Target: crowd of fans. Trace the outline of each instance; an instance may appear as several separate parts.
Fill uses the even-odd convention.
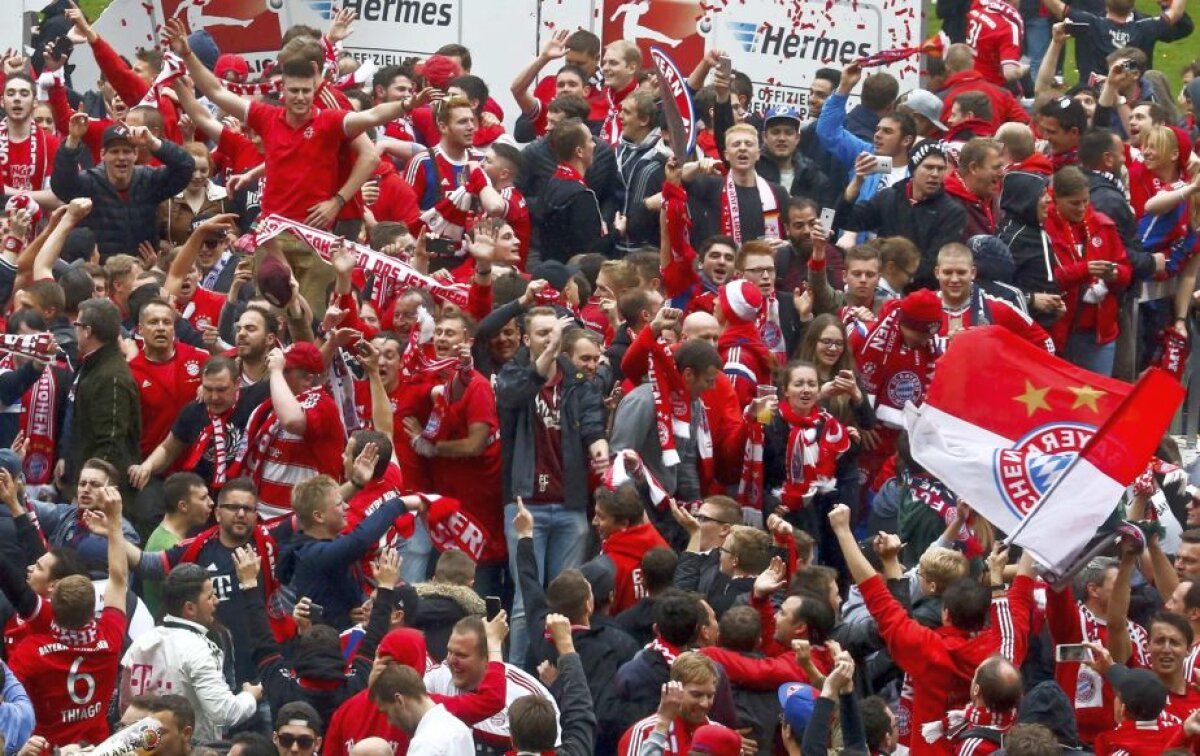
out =
[[[686,80],[699,116],[695,149],[669,142],[656,75],[633,42],[559,30],[509,86],[520,112],[505,115],[466,47],[372,70],[342,51],[355,13],[336,11],[329,28],[290,27],[278,56],[261,74],[176,17],[167,23],[161,46],[124,59],[71,3],[51,3],[35,32],[35,54],[3,56],[0,173],[6,198],[0,266],[0,616],[4,621],[0,739],[8,756],[134,750],[122,727],[154,728],[154,753],[306,756],[544,753],[660,755],[1200,753],[1200,491],[1183,486],[1171,440],[1118,506],[1109,523],[1134,522],[1067,581],[1047,584],[1038,565],[911,456],[902,409],[922,401],[940,355],[964,328],[1001,327],[1089,371],[1130,381],[1151,363],[1185,376],[1200,230],[1200,79],[1193,63],[1177,100],[1154,62],[1154,47],[1192,33],[1184,0],[1165,0],[1158,18],[1135,12],[1130,1],[938,0],[948,44],[922,59],[922,88],[901,94],[897,78],[856,61],[816,71],[804,109],[754,102],[750,81],[721,50],[710,50]],[[73,47],[88,46],[103,75],[98,82],[71,80]],[[1058,72],[1071,36],[1081,82],[1066,90]],[[1140,299],[1145,282],[1167,293]]]

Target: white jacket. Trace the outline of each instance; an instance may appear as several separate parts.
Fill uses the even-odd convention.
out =
[[[209,639],[203,626],[168,614],[164,617],[163,624],[137,638],[127,651],[122,661],[121,703],[123,707],[135,695],[172,693],[185,696],[192,705],[196,717],[194,737],[198,743],[212,743],[222,740],[224,728],[234,726],[250,718],[257,710],[257,701],[250,693],[242,692],[235,695],[230,689],[223,674],[224,654],[220,647]]]

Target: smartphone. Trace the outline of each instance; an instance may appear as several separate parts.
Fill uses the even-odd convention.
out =
[[[876,156],[875,161],[875,166],[872,172],[876,174],[887,174],[892,172],[893,168],[892,158],[889,156]]]
[[[1094,657],[1092,649],[1082,644],[1058,644],[1055,649],[1055,658],[1056,662],[1078,662],[1093,661]]]
[[[1089,24],[1070,21],[1065,21],[1065,31],[1070,36],[1078,36],[1085,33],[1089,26]]]
[[[310,602],[309,607],[309,621],[313,624],[324,624],[324,610],[323,606],[314,602]]]
[[[499,614],[502,609],[501,600],[498,596],[485,596],[486,617],[488,621],[492,620]]]
[[[732,72],[732,65],[731,58],[725,54],[719,57],[717,64],[717,70],[722,73],[726,77],[730,77]]]
[[[825,208],[821,210],[819,221],[820,220],[821,227],[828,233],[833,230],[836,213],[835,209],[831,208]]]

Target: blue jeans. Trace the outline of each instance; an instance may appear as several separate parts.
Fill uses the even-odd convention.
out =
[[[1064,357],[1072,364],[1111,378],[1115,356],[1116,344],[1115,340],[1103,345],[1097,344],[1095,330],[1071,332],[1067,342]]]
[[[1030,74],[1035,80],[1051,40],[1051,18],[1039,15],[1025,22],[1025,37],[1027,54],[1030,60]]]
[[[586,512],[555,503],[526,505],[534,519],[533,545],[540,578],[544,586],[563,571],[581,565],[585,554],[589,530]],[[517,568],[517,552],[518,538],[512,524],[516,513],[516,504],[505,506],[505,533],[509,554],[510,571],[514,585],[513,609],[510,618],[510,644],[509,663],[519,666],[524,666],[528,643],[528,634]]]
[[[399,551],[403,560],[401,566],[401,576],[404,582],[410,585],[426,582],[428,578],[429,569],[433,548],[431,541],[425,526],[421,519],[417,518],[413,535],[399,544]]]

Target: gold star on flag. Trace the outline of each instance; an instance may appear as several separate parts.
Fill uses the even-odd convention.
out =
[[[1027,412],[1027,416],[1032,416],[1038,409],[1050,410],[1051,408],[1045,397],[1051,388],[1047,387],[1038,389],[1027,379],[1025,381],[1025,392],[1021,395],[1014,397],[1014,400],[1025,405]]]
[[[1068,390],[1075,394],[1075,399],[1071,409],[1077,409],[1084,406],[1095,412],[1099,412],[1097,401],[1108,393],[1105,391],[1099,390],[1085,384],[1084,386],[1078,387],[1068,387]]]

